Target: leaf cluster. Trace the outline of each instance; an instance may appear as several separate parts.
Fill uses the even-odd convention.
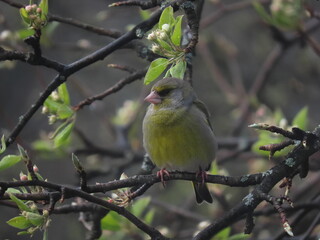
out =
[[[174,77],[178,78],[183,79],[186,69],[187,61],[186,63],[185,53],[181,42],[182,34],[182,23],[183,15],[178,16],[174,18],[173,8],[170,6],[163,10],[158,24],[155,30],[154,30],[148,35],[147,39],[153,42],[151,50],[162,57],[158,58],[151,63],[147,72],[145,76],[144,82],[146,85],[150,83],[156,79],[170,66],[165,75],[165,77]]]

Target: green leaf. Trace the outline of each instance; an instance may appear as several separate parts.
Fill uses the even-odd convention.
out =
[[[171,76],[170,69],[168,69],[165,74],[164,78],[170,77]]]
[[[39,5],[39,9],[40,7],[42,11],[41,16],[41,20],[45,20],[47,19],[48,11],[48,0],[41,0],[40,4]]]
[[[18,207],[21,211],[31,212],[32,211],[30,207],[21,200],[15,196],[11,193],[9,193],[9,195],[10,199],[16,203]]]
[[[173,50],[171,46],[165,41],[160,39],[157,40],[161,47],[169,51],[169,52],[173,52]]]
[[[27,160],[29,159],[29,157],[26,150],[20,145],[18,143],[17,148],[18,146],[19,153],[22,158],[22,159]]]
[[[50,113],[54,113],[58,114],[58,118],[61,119],[65,119],[71,117],[74,113],[74,111],[66,104],[57,102],[51,99],[53,98],[49,97],[44,103],[44,106],[48,107]],[[69,101],[68,98],[68,96],[64,95],[65,100]]]
[[[174,21],[173,13],[173,9],[170,5],[169,7],[165,8],[162,13],[159,20],[159,28],[161,29],[164,23],[165,24],[169,24],[171,27],[171,25]]]
[[[72,161],[74,166],[78,172],[84,171],[83,170],[83,168],[81,163],[78,157],[73,153],[72,154]]]
[[[104,230],[114,231],[118,231],[122,229],[121,224],[122,222],[123,224],[123,220],[116,212],[110,211],[105,217],[101,219],[101,228]]]
[[[139,218],[140,217],[142,213],[146,208],[149,204],[151,200],[151,198],[149,197],[144,197],[142,198],[141,198],[134,202],[132,206],[131,207],[131,211],[135,216]]]
[[[59,147],[67,143],[70,137],[70,135],[74,126],[74,122],[71,122],[66,126],[58,133],[54,139],[54,143],[55,147]]]
[[[54,139],[65,127],[69,124],[69,121],[65,121],[60,125],[59,125],[55,131],[50,137],[50,139]]]
[[[35,174],[39,180],[44,181],[44,178],[37,172],[35,172]]]
[[[145,76],[144,83],[146,85],[147,85],[153,81],[163,73],[163,72],[167,67],[169,63],[169,60],[164,58],[159,58],[151,62],[151,63],[149,68]]]
[[[31,235],[31,233],[27,231],[20,231],[22,232],[18,232],[17,235],[21,236],[22,235]]]
[[[54,113],[56,113],[60,107],[61,105],[61,104],[53,100],[51,96],[49,96],[44,103],[44,106],[48,107],[49,111],[49,112]]]
[[[16,164],[21,161],[22,157],[17,155],[8,155],[4,157],[3,157],[1,161],[0,162],[0,171],[4,170]]]
[[[306,130],[308,125],[308,108],[307,106],[303,108],[297,113],[292,122],[292,125],[297,127],[303,130]]]
[[[74,114],[74,112],[68,105],[62,104],[61,104],[57,111],[58,118],[61,119],[66,119],[70,117]]]
[[[25,218],[26,216],[26,219],[30,221],[34,226],[39,226],[43,225],[44,221],[45,221],[45,217],[39,214],[31,212],[27,212]]]
[[[20,15],[21,17],[24,22],[29,25],[31,22],[31,21],[27,12],[25,8],[21,8],[19,9]]]
[[[67,83],[65,83],[61,84],[58,88],[58,93],[62,100],[65,104],[70,105],[70,99],[68,91],[66,84]]]
[[[174,45],[179,46],[180,46],[181,40],[181,26],[183,15],[179,16],[178,16],[175,21],[175,25],[174,30],[171,36],[171,41],[172,41]]]
[[[67,105],[66,104],[57,102],[51,99],[53,98],[50,97],[48,98],[47,98],[44,104],[49,110],[49,112],[53,113],[57,113],[60,120],[61,119],[65,119],[71,117],[74,113],[74,111]]]
[[[6,191],[6,193],[17,194],[21,193],[21,191],[17,189],[13,188],[8,188]]]
[[[7,224],[13,227],[20,229],[24,229],[28,228],[32,226],[32,223],[29,221],[23,216],[19,216],[15,217],[7,221]]]
[[[0,154],[2,154],[6,149],[5,135],[4,137],[4,134],[1,138],[1,143]]]
[[[19,38],[23,40],[24,39],[35,34],[35,31],[33,29],[27,28],[29,29],[21,29],[17,31],[18,35]]]
[[[186,69],[186,62],[182,60],[183,61],[180,61],[172,67],[170,69],[171,76],[176,78],[183,79]]]

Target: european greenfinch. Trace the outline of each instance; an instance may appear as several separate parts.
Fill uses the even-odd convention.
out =
[[[193,182],[197,202],[200,203],[204,201],[211,203],[213,200],[205,182],[206,175],[205,171],[209,169],[211,163],[215,158],[217,147],[216,139],[209,119],[209,114],[205,105],[199,100],[190,84],[186,81],[175,78],[164,78],[156,83],[152,88],[150,93],[144,100],[151,103],[147,111],[143,121],[143,141],[144,147],[152,162],[161,169],[157,174],[163,182],[164,175],[169,175],[168,171],[181,171],[194,172],[202,177],[202,181],[198,182]]]

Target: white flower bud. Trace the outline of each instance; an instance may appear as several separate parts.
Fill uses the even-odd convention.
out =
[[[53,91],[51,94],[51,96],[54,101],[58,101],[60,99],[59,95],[57,91]]]
[[[28,13],[32,10],[32,6],[31,5],[27,5],[25,8],[25,9]]]
[[[153,44],[151,48],[151,50],[155,53],[159,51],[160,49],[159,45],[155,44]]]
[[[47,114],[49,112],[49,108],[47,106],[43,106],[42,109],[41,113],[43,114]]]
[[[156,35],[155,32],[151,32],[147,37],[148,40],[155,40],[156,39]]]
[[[57,119],[57,116],[55,115],[50,115],[49,118],[49,125],[51,125],[55,123]]]
[[[170,27],[170,25],[168,24],[163,24],[161,28],[161,29],[165,31],[169,31]]]
[[[167,34],[163,31],[159,32],[159,33],[158,37],[162,40],[166,39],[167,38]]]
[[[35,4],[34,4],[31,6],[33,10],[36,10],[38,6]]]

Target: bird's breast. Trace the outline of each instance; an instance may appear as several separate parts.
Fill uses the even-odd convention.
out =
[[[167,168],[171,170],[192,171],[198,171],[200,167],[205,170],[215,157],[215,138],[212,131],[209,126],[201,116],[198,116],[187,111],[172,111],[170,112],[152,112],[147,113],[143,124],[144,142],[144,146],[152,161],[160,168]]]

